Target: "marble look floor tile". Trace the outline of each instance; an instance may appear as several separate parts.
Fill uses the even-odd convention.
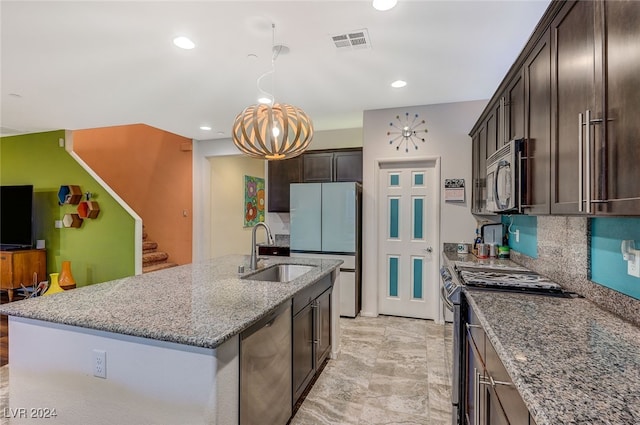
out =
[[[361,425],[376,424],[451,424],[450,386],[451,380],[450,366],[452,349],[451,324],[441,325],[431,321],[387,316],[372,318],[341,319],[341,353],[338,359],[330,360],[293,419],[291,424],[357,424]]]
[[[319,397],[315,397],[306,399],[290,423],[292,425],[333,425],[337,424],[352,425],[358,425],[360,422],[360,418],[363,408],[362,404],[346,402],[337,398],[331,397],[327,399]]]

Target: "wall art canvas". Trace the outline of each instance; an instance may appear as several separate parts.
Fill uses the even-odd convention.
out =
[[[244,190],[245,194],[244,199],[244,227],[253,227],[256,223],[265,221],[265,187],[264,178],[249,176],[244,175]]]

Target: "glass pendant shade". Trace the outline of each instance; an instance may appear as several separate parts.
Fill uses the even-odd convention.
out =
[[[292,105],[276,103],[272,106],[263,104],[251,105],[236,117],[233,125],[232,136],[233,142],[242,152],[248,156],[270,160],[280,160],[294,157],[299,155],[307,148],[313,137],[313,125],[311,120],[303,110]]]

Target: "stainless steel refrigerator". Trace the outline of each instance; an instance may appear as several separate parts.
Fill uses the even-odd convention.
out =
[[[361,184],[354,182],[337,182],[335,183],[296,183],[290,185],[290,248],[292,256],[306,256],[336,258],[344,260],[340,270],[340,316],[357,317],[361,308],[361,216],[362,194]]]

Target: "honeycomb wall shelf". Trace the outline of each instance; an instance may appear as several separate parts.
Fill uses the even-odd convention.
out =
[[[79,228],[82,226],[83,220],[78,214],[65,214],[63,217],[62,222],[64,227],[67,228]]]
[[[58,192],[58,201],[59,205],[63,205],[68,204],[75,205],[79,204],[82,199],[83,194],[80,186],[76,185],[65,185],[61,186]]]
[[[98,217],[100,210],[99,204],[94,201],[83,201],[78,204],[77,211],[80,218],[85,219],[94,219]]]

